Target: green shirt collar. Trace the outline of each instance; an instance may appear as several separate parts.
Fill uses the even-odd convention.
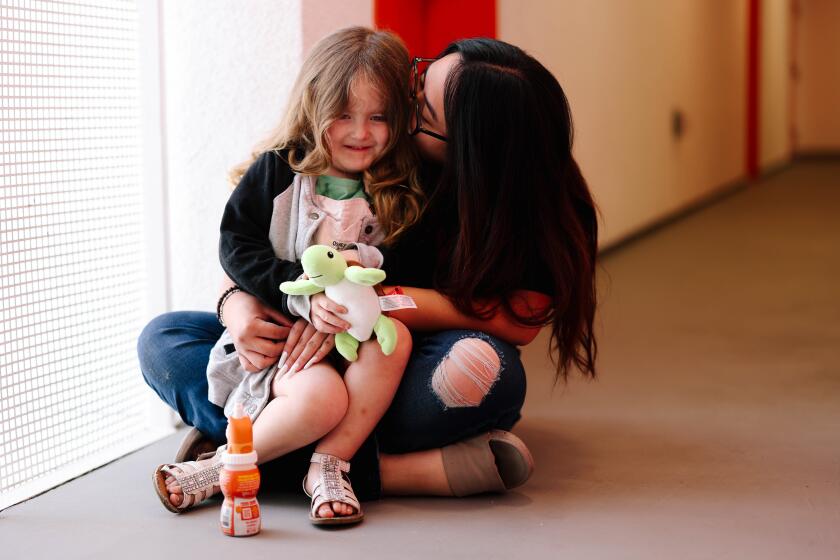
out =
[[[368,198],[361,180],[343,178],[325,175],[322,175],[317,178],[316,189],[316,194],[335,200],[348,200],[354,198]]]

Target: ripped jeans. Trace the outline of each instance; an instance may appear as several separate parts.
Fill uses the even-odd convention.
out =
[[[401,453],[441,447],[492,429],[510,429],[519,420],[526,389],[525,374],[517,347],[477,331],[455,330],[413,334],[413,350],[403,378],[391,405],[373,433],[352,459],[352,480],[355,491],[361,500],[377,499],[381,491],[378,461],[379,453]],[[206,368],[210,352],[223,330],[213,313],[185,311],[163,314],[149,323],[138,340],[138,351],[142,373],[149,386],[189,425],[194,426],[216,442],[223,442],[227,422],[222,409],[208,401]],[[298,489],[314,446],[313,445],[260,466],[267,487],[291,490]]]

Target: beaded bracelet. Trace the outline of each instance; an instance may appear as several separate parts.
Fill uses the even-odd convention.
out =
[[[234,294],[243,290],[238,286],[232,286],[223,292],[217,303],[216,315],[219,322],[222,326],[226,328],[226,325],[223,319],[223,307],[227,300]]]

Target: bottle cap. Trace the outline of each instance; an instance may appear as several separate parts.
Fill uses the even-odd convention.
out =
[[[252,451],[247,453],[231,453],[224,451],[221,456],[221,461],[223,465],[230,466],[252,465],[256,465],[258,458],[256,451]]]
[[[233,414],[229,417],[227,433],[228,441],[227,451],[231,454],[247,454],[253,452],[253,440],[252,425],[250,417],[244,412],[244,408],[242,402],[237,402],[234,407]]]

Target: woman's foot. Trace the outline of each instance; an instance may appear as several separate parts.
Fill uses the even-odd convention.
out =
[[[530,452],[524,442],[512,433],[498,429],[440,448],[394,455],[380,454],[380,473],[383,495],[413,495],[464,496],[488,492],[504,492],[524,484],[533,472],[534,462]]]
[[[534,469],[534,462],[531,454],[524,442],[512,433],[501,430],[492,430],[483,434],[452,444],[441,449],[443,464],[447,479],[453,494],[459,497],[488,492],[504,492],[524,484],[530,477]]]
[[[187,432],[182,440],[174,458],[174,463],[179,463],[189,461],[194,461],[199,457],[209,452],[212,453],[218,448],[219,444],[215,442],[205,435],[195,427],[191,427]]]

